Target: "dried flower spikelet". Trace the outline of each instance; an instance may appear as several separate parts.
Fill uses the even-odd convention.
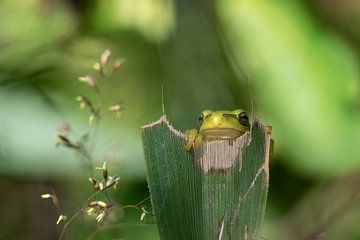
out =
[[[97,204],[101,207],[106,208],[108,206],[105,202],[101,201],[97,201]]]
[[[65,222],[67,220],[67,216],[62,214],[60,215],[59,216],[57,220],[56,224],[59,224],[61,222]]]
[[[109,204],[105,203],[107,202],[101,201],[94,201],[90,202],[87,206],[90,208],[104,209],[108,209],[113,205]]]
[[[109,111],[119,111],[123,108],[122,107],[120,103],[117,103],[113,105],[108,108]]]
[[[87,82],[91,81],[92,77],[87,75],[85,76],[83,76],[78,78],[79,82],[85,83],[89,83]]]
[[[71,144],[69,139],[65,136],[58,134],[56,139],[55,142],[55,146],[57,147],[61,145],[63,145],[67,147],[70,147]]]
[[[88,215],[92,215],[95,211],[96,209],[93,207],[89,207],[86,211],[86,212]]]
[[[96,170],[102,170],[107,169],[107,163],[108,162],[104,161],[101,167],[95,167]]]
[[[83,109],[86,105],[86,104],[83,100],[82,96],[78,96],[77,98],[76,96],[76,102],[77,100],[80,104],[80,109]]]
[[[113,64],[113,71],[116,71],[120,69],[122,65],[125,60],[126,59],[121,58],[117,58]]]
[[[142,212],[140,219],[140,221],[144,221],[145,219],[146,214],[150,213],[145,209],[146,208],[142,205],[137,205],[139,206],[135,206]]]
[[[107,163],[105,160],[102,166],[103,167],[96,167],[97,170],[101,170],[102,172],[103,177],[106,181],[109,175],[108,174]]]
[[[106,65],[109,61],[111,54],[110,50],[106,49],[101,56],[100,62],[102,66]]]
[[[59,207],[59,201],[56,195],[54,194],[44,193],[46,194],[42,194],[41,197],[41,198],[46,199],[51,199],[53,204],[57,207]]]
[[[143,212],[140,217],[140,221],[143,222],[145,221],[145,218],[146,214],[147,213]]]
[[[95,78],[94,78],[91,76],[82,76],[84,77],[79,77],[79,81],[86,84],[90,87],[96,90],[98,90],[97,88],[97,84]]]
[[[103,170],[107,170],[107,163],[108,162],[104,161],[102,167]]]
[[[97,62],[93,64],[93,70],[94,68],[97,72],[98,71],[102,68],[101,67],[100,63]]]
[[[96,218],[96,221],[99,222],[105,217],[106,213],[104,212],[100,213]]]
[[[136,207],[141,211],[147,213],[148,213],[148,212],[143,205],[137,205]]]
[[[89,181],[93,186],[94,190],[98,190],[99,188],[99,184],[94,178],[90,178],[88,179]]]
[[[46,193],[44,194],[43,195],[42,193],[41,198],[45,199],[52,198],[52,194]]]
[[[88,107],[92,108],[92,104],[89,98],[88,98],[84,96],[77,96],[76,98],[76,102],[77,100],[80,104],[80,109],[82,109],[86,106],[90,106]]]
[[[102,170],[102,174],[104,179],[107,180],[109,175],[108,172],[107,165],[106,167],[107,163],[106,160],[103,164]]]
[[[88,178],[89,182],[93,184],[93,185],[97,184],[97,181],[93,178],[89,178],[89,180]]]
[[[111,204],[107,204],[106,202],[100,201],[93,201],[88,204],[88,207],[86,211],[87,214],[90,215],[99,211],[101,211],[101,212],[96,218],[96,219],[98,222],[101,221],[108,211],[112,206]]]
[[[108,108],[108,111],[113,112],[117,113],[116,114],[116,118],[120,118],[121,116],[121,112],[122,114],[121,110],[123,109],[123,105],[122,107],[121,103],[117,103],[113,105]]]
[[[55,146],[57,147],[61,145],[65,147],[76,149],[79,149],[81,146],[81,144],[77,143],[70,142],[72,141],[67,137],[60,134],[58,134],[55,142]]]
[[[95,113],[91,113],[89,117],[88,124],[89,122],[89,126],[90,125],[96,120],[97,116]]]
[[[115,187],[113,188],[116,189],[118,185],[120,178],[121,177],[117,177],[109,176],[108,179],[105,184],[105,188]]]

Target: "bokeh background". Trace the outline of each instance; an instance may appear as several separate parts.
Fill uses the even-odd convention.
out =
[[[140,126],[156,120],[165,112],[175,127],[183,131],[197,126],[198,113],[204,109],[232,109],[240,107],[255,112],[262,122],[273,126],[273,137],[275,141],[275,154],[271,160],[270,185],[264,230],[262,235],[264,239],[360,239],[360,130],[359,107],[360,2],[355,0],[279,0],[273,1],[253,0],[82,0],[1,0],[0,5],[0,168],[0,239],[57,239],[62,226],[55,224],[58,214],[51,202],[40,198],[41,193],[56,191],[62,211],[70,216],[79,208],[91,191],[88,172],[78,155],[68,149],[54,146],[58,126],[65,122],[71,125],[71,138],[75,139],[85,133],[90,133],[91,143],[88,147],[97,167],[107,160],[110,172],[121,177],[119,189],[111,192],[112,199],[119,204],[135,204],[148,196],[144,163],[141,146]],[[122,225],[99,233],[96,239],[158,239],[156,227],[149,217],[146,224],[140,222],[140,212],[135,209],[127,209],[118,220]],[[112,60],[119,56],[126,61],[103,87],[100,94],[78,81],[78,77],[89,74],[97,76],[92,67],[106,48],[111,50]],[[80,111],[75,97],[83,94],[105,106],[118,101],[123,101],[125,108],[119,120],[110,114],[94,125],[88,126],[89,111]],[[86,239],[96,227],[95,219],[81,215],[70,227],[67,235],[68,239]]]

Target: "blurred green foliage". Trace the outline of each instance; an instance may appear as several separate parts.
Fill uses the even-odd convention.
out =
[[[107,160],[112,170],[121,176],[123,187],[116,198],[123,204],[136,203],[148,195],[145,180],[144,163],[140,140],[140,126],[158,118],[162,113],[162,86],[164,90],[165,112],[176,127],[182,130],[195,127],[198,113],[204,109],[231,109],[242,107],[251,110],[253,101],[256,113],[264,123],[272,125],[275,142],[275,155],[272,161],[268,208],[264,238],[286,238],[288,226],[280,223],[292,213],[294,218],[309,211],[308,195],[311,189],[322,189],[311,192],[311,196],[323,196],[327,185],[322,183],[335,176],[343,176],[330,181],[342,183],[350,174],[357,175],[360,165],[359,154],[359,52],[359,1],[321,0],[312,1],[290,0],[265,1],[143,0],[76,1],[36,0],[26,1],[2,0],[0,5],[0,162],[1,183],[8,195],[0,203],[13,203],[9,209],[16,209],[17,214],[6,214],[7,218],[0,221],[0,238],[48,239],[57,234],[57,227],[49,228],[49,235],[41,234],[37,226],[43,222],[55,222],[56,218],[38,197],[42,192],[59,189],[67,211],[74,210],[90,190],[86,188],[87,172],[76,155],[62,148],[54,148],[57,127],[63,122],[69,122],[72,128],[72,137],[76,138],[87,132],[93,134],[93,128],[87,125],[88,111],[79,111],[75,98],[81,94],[94,99],[98,96],[78,82],[77,77],[96,72],[90,69],[105,49],[110,49],[112,54],[126,59],[120,71],[112,77],[101,93],[102,105],[106,106],[118,100],[123,101],[126,107],[119,121],[109,115],[102,120],[91,151],[97,164]],[[331,225],[334,236],[347,236],[343,239],[356,239],[360,232],[343,226],[356,226],[356,215],[345,215],[350,211],[344,211],[342,215],[320,227],[326,231]],[[100,236],[116,237],[120,235],[129,239],[157,239],[155,226],[146,226],[142,230],[125,227]],[[318,198],[325,213],[333,201],[342,202],[353,196],[341,193],[328,198]],[[79,222],[72,233],[78,239],[90,234],[92,224]],[[305,237],[320,230],[317,224],[302,228]],[[137,220],[139,214],[130,212],[127,216],[132,221]],[[336,220],[342,220],[340,227],[336,230]],[[27,210],[38,205],[36,213]],[[349,207],[356,209],[360,203],[356,202]],[[21,231],[12,230],[21,225]],[[24,202],[14,201],[24,197]],[[345,192],[355,191],[348,187]]]
[[[259,1],[228,1],[219,3],[220,12],[224,15],[224,24],[231,34],[230,42],[236,58],[241,59],[245,58],[244,62],[248,67],[250,76],[252,76],[260,111],[266,113],[271,116],[279,151],[293,157],[287,163],[304,174],[321,177],[352,171],[360,166],[360,162],[358,158],[360,151],[356,144],[348,144],[358,141],[360,133],[359,113],[355,107],[357,98],[359,94],[359,73],[355,56],[342,40],[324,29],[312,19],[298,1],[278,1],[274,3]]]

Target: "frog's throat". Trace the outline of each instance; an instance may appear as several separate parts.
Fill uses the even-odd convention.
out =
[[[201,131],[200,133],[205,141],[208,140],[227,139],[234,139],[244,134],[245,133],[241,131],[233,128],[209,128]]]

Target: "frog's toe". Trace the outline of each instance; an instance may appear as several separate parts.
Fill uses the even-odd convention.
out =
[[[192,142],[187,142],[185,145],[185,149],[186,151],[190,151],[192,148]]]
[[[199,148],[201,146],[203,139],[202,135],[200,134],[198,134],[195,139],[194,142],[194,148]]]
[[[185,133],[187,137],[187,141],[185,145],[185,147],[186,151],[190,151],[192,149],[193,145],[194,142],[197,135],[197,130],[195,129],[189,129],[191,130],[187,130]]]

